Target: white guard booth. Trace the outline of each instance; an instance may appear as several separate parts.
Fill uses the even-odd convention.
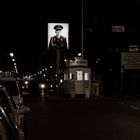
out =
[[[73,61],[71,60],[67,61],[66,66],[67,66],[64,73],[64,79],[65,83],[64,85],[65,93],[70,95],[71,98],[75,98],[76,95],[84,95],[85,98],[90,98],[91,90],[91,70],[88,66],[88,61],[86,60],[81,59],[81,57],[75,57],[75,60]]]

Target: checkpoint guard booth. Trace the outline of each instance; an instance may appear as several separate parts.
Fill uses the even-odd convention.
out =
[[[75,57],[75,60],[74,61],[70,60],[69,59],[66,63],[66,68],[64,72],[64,86],[65,94],[71,95],[70,96],[71,98],[75,98],[78,95],[84,95],[85,98],[90,98],[91,88],[91,70],[88,66],[88,61],[83,59],[80,58],[82,57]]]

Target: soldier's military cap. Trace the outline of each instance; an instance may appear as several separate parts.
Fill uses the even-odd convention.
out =
[[[54,28],[56,30],[62,30],[63,28],[63,26],[61,25],[55,25]]]

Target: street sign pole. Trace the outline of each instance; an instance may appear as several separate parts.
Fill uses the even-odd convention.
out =
[[[121,96],[123,96],[124,93],[123,92],[124,88],[123,90],[124,86],[124,66],[122,64],[121,69],[121,78],[120,91]]]

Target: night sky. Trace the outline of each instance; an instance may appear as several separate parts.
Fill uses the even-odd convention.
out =
[[[19,68],[24,70],[24,72],[31,72],[35,70],[39,64],[47,63],[47,59],[49,59],[48,53],[46,47],[47,49],[47,23],[52,22],[60,22],[69,23],[70,31],[70,52],[79,52],[81,45],[81,1],[79,0],[74,1],[60,0],[50,0],[52,1],[40,2],[24,2],[26,1],[20,2],[5,2],[1,5],[2,9],[1,24],[2,22],[1,28],[2,32],[1,52],[0,54],[7,54],[12,51],[16,54],[17,65],[19,65]],[[107,44],[105,36],[109,37],[111,32],[110,28],[112,24],[116,23],[121,25],[122,23],[128,27],[130,27],[134,34],[139,33],[139,19],[140,15],[139,8],[140,8],[138,0],[125,1],[118,0],[114,0],[110,2],[103,1],[99,0],[84,0],[84,27],[86,47],[85,51],[89,51],[94,50],[93,45],[98,47],[104,45],[99,43],[98,42],[101,37],[104,41],[103,42]],[[92,41],[94,42],[92,45]]]

